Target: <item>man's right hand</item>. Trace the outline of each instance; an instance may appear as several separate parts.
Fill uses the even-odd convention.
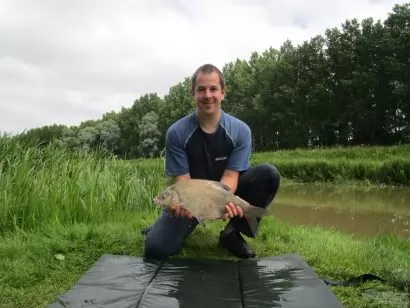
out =
[[[177,204],[172,204],[169,206],[169,210],[170,212],[173,216],[178,217],[186,216],[191,219],[193,218],[193,216],[190,212],[179,205]]]

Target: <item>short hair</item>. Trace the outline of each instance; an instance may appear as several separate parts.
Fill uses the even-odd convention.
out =
[[[225,90],[225,79],[223,74],[220,69],[218,69],[215,65],[207,63],[200,66],[194,73],[191,78],[191,93],[194,94],[196,82],[197,77],[200,72],[204,73],[208,73],[217,72],[218,76],[219,76],[220,84],[222,90]]]

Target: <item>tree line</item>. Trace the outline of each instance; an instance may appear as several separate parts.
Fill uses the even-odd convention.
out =
[[[252,128],[254,151],[265,151],[283,149],[356,145],[390,145],[410,142],[410,4],[394,6],[388,17],[383,21],[367,18],[360,22],[356,19],[347,20],[338,28],[327,29],[323,35],[318,35],[296,46],[288,39],[278,49],[270,48],[260,53],[254,51],[248,60],[238,59],[225,64],[222,70],[226,77],[227,93],[222,107],[225,111],[245,121]],[[136,99],[131,107],[105,113],[101,119],[86,121],[77,126],[68,127],[59,124],[32,129],[13,137],[25,140],[38,140],[45,144],[55,139],[62,145],[72,148],[100,149],[124,158],[149,157],[158,156],[163,148],[166,129],[176,120],[194,110],[194,103],[190,93],[190,77],[186,78],[170,88],[168,93],[162,97],[155,93],[148,93]]]

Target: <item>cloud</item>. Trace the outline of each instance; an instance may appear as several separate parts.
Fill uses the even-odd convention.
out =
[[[263,51],[271,46],[277,48],[287,39],[299,44],[317,34],[323,34],[326,28],[337,27],[347,19],[372,17],[384,20],[396,2],[392,1],[357,0],[333,1],[316,0],[308,1],[228,0],[194,1],[190,0],[130,0],[120,1],[96,0],[82,1],[76,0],[63,2],[50,0],[35,1],[3,0],[0,6],[0,131],[17,132],[34,127],[54,124],[76,125],[85,120],[98,118],[104,113],[130,106],[137,97],[152,91],[164,96],[170,87],[192,74],[196,67],[206,62],[211,62],[221,67],[226,63],[238,58],[247,59],[253,51]]]

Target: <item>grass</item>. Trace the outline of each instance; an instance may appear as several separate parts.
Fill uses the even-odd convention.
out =
[[[109,253],[141,256],[143,237],[139,233],[140,229],[153,222],[158,212],[151,205],[152,198],[165,184],[161,160],[142,160],[123,162],[101,157],[96,153],[70,153],[52,145],[42,148],[22,145],[0,137],[0,307],[43,307],[61,293],[69,289],[90,266],[102,255]],[[249,241],[260,257],[291,252],[299,253],[321,277],[338,280],[370,272],[388,279],[410,279],[410,268],[408,254],[410,250],[410,239],[401,240],[393,235],[379,236],[367,241],[361,241],[334,231],[288,225],[271,217],[263,219],[259,238]],[[386,298],[367,296],[369,290],[377,290],[379,295],[385,295],[392,307],[404,307],[409,301],[409,293],[401,293],[389,286],[378,283],[367,283],[358,287],[332,288],[335,294],[346,307],[386,307]],[[218,232],[223,226],[223,222],[215,222],[203,229],[197,228],[178,257],[232,258],[216,246]],[[64,260],[56,259],[55,254],[64,254]]]
[[[410,159],[410,144],[402,144],[404,145],[384,146],[360,146],[340,147],[318,148],[304,149],[284,150],[280,150],[272,152],[260,152],[253,155],[257,159],[269,160],[270,158],[287,160],[291,158],[296,159],[323,159],[337,161],[341,159],[360,160],[385,161],[397,159],[399,157],[407,159]]]
[[[400,145],[402,146],[380,147],[382,146],[364,147],[363,146],[340,148],[306,149],[287,150],[273,152],[257,153],[252,156],[252,163],[256,164],[266,162],[274,164],[285,178],[300,182],[317,182],[315,181],[337,183],[364,182],[369,184],[398,185],[410,186],[410,145]]]
[[[101,224],[90,224],[80,223],[67,226],[49,226],[33,233],[17,232],[7,235],[0,239],[0,303],[0,307],[43,307],[54,300],[56,296],[71,288],[84,272],[101,256],[108,253],[138,256],[142,254],[143,238],[139,233],[140,229],[155,220],[155,215],[151,210],[130,215],[122,220],[108,222]],[[292,252],[300,254],[321,278],[336,279],[346,279],[364,273],[370,272],[388,279],[409,279],[410,273],[408,255],[410,248],[410,241],[401,241],[392,236],[379,237],[367,242],[354,240],[345,235],[330,231],[325,231],[318,228],[308,228],[289,226],[270,217],[262,221],[259,239],[248,240],[260,257]],[[332,291],[346,307],[387,307],[385,302],[372,298],[366,298],[362,295],[369,289],[376,290],[381,294],[389,294],[391,307],[405,307],[408,295],[389,286],[374,282],[370,282],[356,287],[331,287]],[[198,227],[188,239],[184,248],[177,257],[196,257],[233,259],[216,245],[218,231],[223,225],[219,221],[203,229]],[[66,258],[62,260],[55,258],[55,254],[61,254]]]

